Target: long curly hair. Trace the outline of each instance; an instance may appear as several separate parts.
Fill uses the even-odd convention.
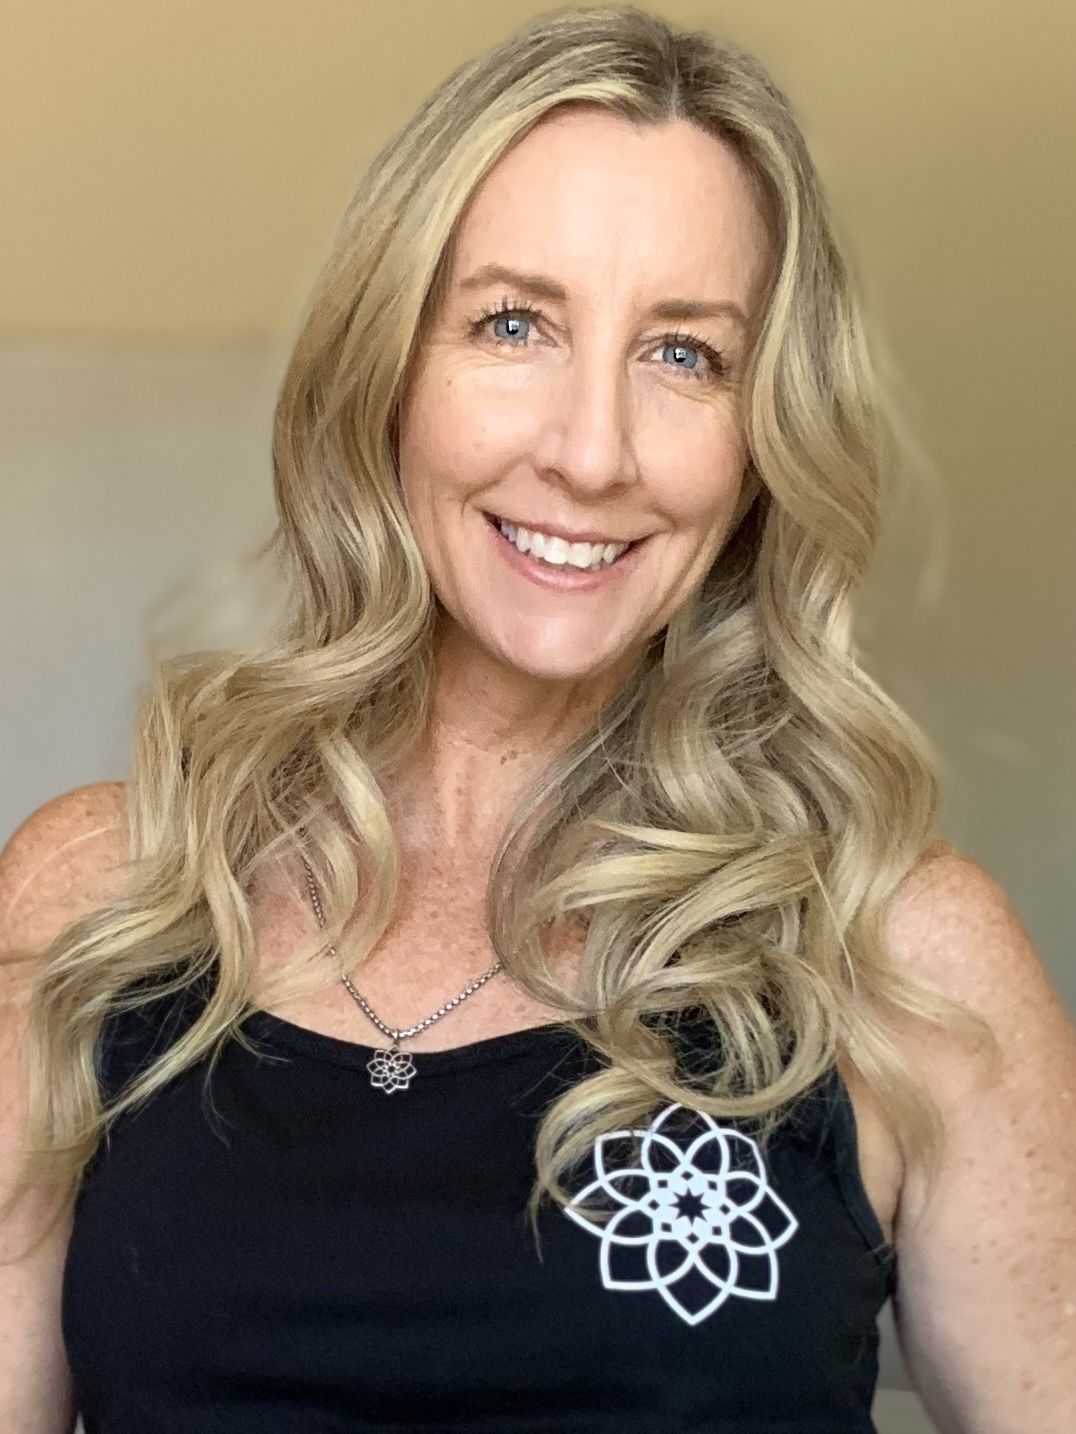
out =
[[[63,1208],[110,1123],[208,1055],[207,1075],[252,1008],[256,966],[249,895],[254,878],[301,848],[317,874],[327,924],[303,941],[264,993],[281,1000],[339,980],[328,954],[350,917],[349,967],[360,966],[393,919],[400,861],[383,785],[421,739],[430,715],[437,605],[398,490],[397,415],[425,322],[439,301],[454,229],[477,184],[508,148],[559,105],[593,105],[645,126],[686,118],[732,147],[756,187],[775,255],[744,381],[748,464],[742,513],[701,586],[651,643],[632,678],[524,795],[494,858],[485,899],[490,941],[513,982],[557,1010],[603,1060],[547,1108],[536,1135],[532,1225],[543,1195],[566,1203],[565,1174],[601,1132],[633,1125],[666,1101],[755,1124],[763,1139],[840,1058],[847,1058],[879,1098],[908,1159],[934,1159],[941,1129],[936,1107],[894,1043],[886,1018],[895,1012],[947,1026],[976,1019],[900,969],[884,944],[886,902],[930,844],[938,797],[937,758],[923,734],[856,661],[851,606],[878,540],[880,499],[891,451],[854,282],[790,102],[755,57],[707,33],[681,31],[633,5],[551,10],[451,73],[379,152],[360,182],[311,297],[277,398],[271,447],[278,523],[268,544],[286,583],[286,611],[252,650],[208,649],[155,661],[138,714],[127,791],[129,877],[121,898],[68,926],[41,961],[29,1013],[29,1144],[14,1200],[31,1185],[52,1190]],[[134,1082],[104,1105],[95,1064],[103,1020],[209,977],[210,993],[193,1025]],[[720,1058],[687,1079],[676,1056],[677,1018],[691,1011],[712,1021]],[[581,932],[586,1008],[556,974],[548,939],[566,921]]]

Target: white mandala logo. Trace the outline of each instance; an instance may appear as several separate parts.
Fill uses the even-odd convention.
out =
[[[758,1300],[775,1300],[778,1288],[777,1251],[799,1227],[796,1218],[771,1187],[757,1143],[743,1132],[718,1126],[708,1114],[671,1103],[645,1129],[608,1132],[595,1141],[593,1157],[597,1178],[575,1194],[564,1213],[601,1241],[600,1268],[603,1284],[609,1290],[657,1290],[670,1308],[693,1326],[721,1307],[731,1295]],[[642,1137],[638,1164],[617,1168],[609,1163],[608,1149],[614,1141]],[[605,1225],[596,1224],[578,1211],[598,1191],[609,1195],[617,1208]],[[680,1110],[703,1129],[684,1148],[671,1137],[668,1128]]]

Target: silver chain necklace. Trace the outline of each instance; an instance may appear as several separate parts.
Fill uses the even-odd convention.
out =
[[[355,987],[346,973],[341,973],[341,981],[364,1013],[391,1041],[390,1048],[377,1050],[367,1065],[373,1087],[392,1093],[398,1089],[407,1089],[416,1072],[412,1054],[401,1051],[399,1042],[422,1031],[453,1009],[503,968],[499,958],[485,973],[431,1015],[410,1027],[394,1030],[380,1019]],[[320,927],[324,930],[325,920],[312,869],[305,855],[301,854],[312,904]],[[330,946],[329,953],[333,958],[337,955],[335,946]]]

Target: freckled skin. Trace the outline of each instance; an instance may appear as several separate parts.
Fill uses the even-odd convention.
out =
[[[475,194],[458,231],[444,305],[423,336],[424,348],[402,409],[400,457],[402,487],[414,532],[446,616],[444,659],[465,667],[479,650],[496,664],[547,683],[617,681],[703,578],[729,532],[747,459],[738,378],[747,332],[728,315],[678,323],[645,317],[651,305],[669,298],[734,301],[751,315],[769,263],[769,240],[746,175],[729,147],[685,121],[639,131],[618,116],[579,110],[552,114],[496,165]],[[555,523],[620,539],[653,536],[627,581],[586,594],[542,589],[512,570],[490,542],[482,510]],[[459,281],[489,262],[551,276],[568,291],[566,303],[536,299],[543,318],[522,320],[514,335],[492,317],[477,336],[469,325],[504,299],[530,301],[498,280],[478,292],[461,291]],[[684,327],[724,355],[733,370],[725,381],[711,374],[706,358],[688,345],[688,366],[677,363],[666,336]]]

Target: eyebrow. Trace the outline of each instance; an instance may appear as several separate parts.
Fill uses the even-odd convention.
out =
[[[458,284],[461,289],[469,291],[484,288],[494,283],[505,283],[526,294],[562,303],[567,301],[567,292],[561,284],[543,274],[521,272],[497,263],[490,263],[482,266]],[[747,319],[740,305],[730,300],[708,301],[670,298],[653,305],[648,312],[649,317],[670,321],[691,320],[719,317],[731,317],[747,328]]]

